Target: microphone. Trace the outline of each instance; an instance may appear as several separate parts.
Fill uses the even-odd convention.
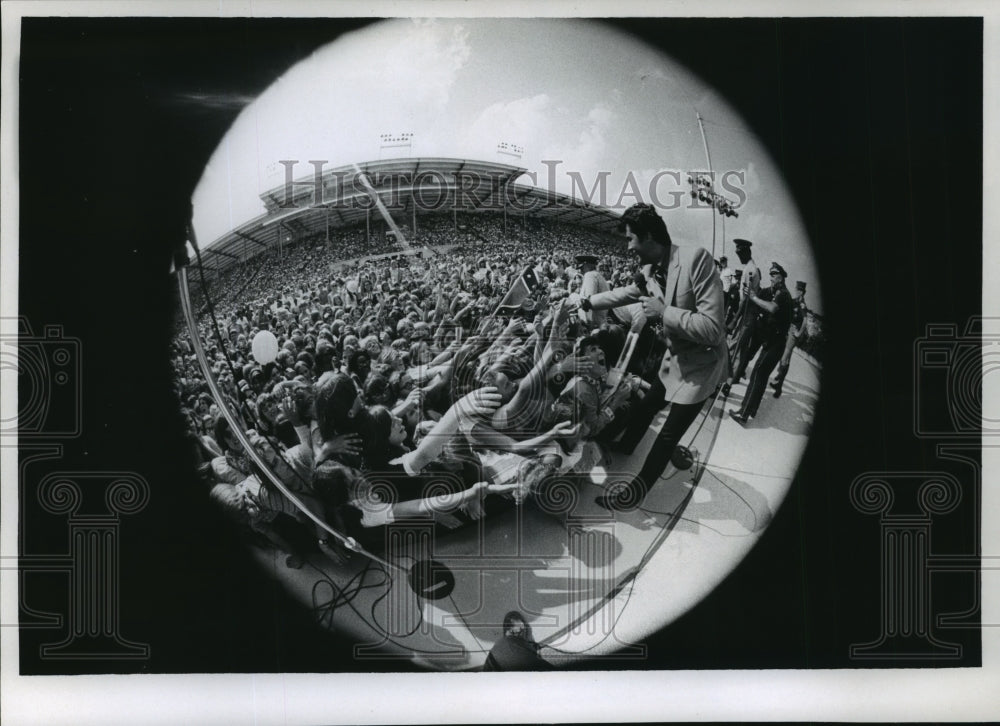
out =
[[[641,271],[635,273],[633,280],[634,284],[637,286],[643,296],[648,296],[649,294],[647,287],[647,281],[645,276],[644,276]]]

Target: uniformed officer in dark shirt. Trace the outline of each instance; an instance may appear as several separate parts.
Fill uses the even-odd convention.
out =
[[[734,275],[734,282],[729,291],[725,293],[726,316],[727,332],[733,334],[738,318],[738,314],[740,305],[740,290],[741,286],[742,270],[737,269],[733,271]]]
[[[806,282],[797,280],[796,287],[796,295],[793,301],[792,321],[788,332],[784,351],[771,385],[775,390],[774,397],[780,397],[782,392],[782,385],[790,365],[790,359],[797,341],[801,336],[804,330],[808,309],[805,302]]]
[[[758,327],[761,338],[761,352],[751,374],[747,390],[741,408],[737,411],[730,411],[730,416],[740,424],[745,424],[756,415],[770,376],[783,354],[787,335],[792,319],[792,301],[790,293],[785,286],[786,272],[780,264],[773,262],[770,269],[771,288],[763,289],[758,293],[749,292],[748,302],[763,311]]]
[[[745,239],[733,239],[737,254],[744,267],[740,288],[741,292],[739,307],[734,324],[734,337],[729,347],[730,358],[733,370],[731,379],[723,385],[724,392],[728,393],[730,386],[740,382],[762,343],[761,332],[758,327],[761,308],[751,302],[751,297],[759,293],[761,281],[761,273],[752,258],[751,247],[753,243]]]

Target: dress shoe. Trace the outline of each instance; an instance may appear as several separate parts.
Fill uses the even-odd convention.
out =
[[[638,508],[639,504],[635,497],[616,495],[602,495],[595,498],[595,502],[601,507],[610,511],[623,512],[627,512],[632,511]]]
[[[749,418],[740,412],[735,410],[731,410],[728,412],[730,417],[742,426],[749,422]]]
[[[595,502],[603,508],[611,511],[626,512],[636,510],[644,497],[640,489],[633,483],[624,480],[615,483],[606,489],[606,493],[595,498]]]

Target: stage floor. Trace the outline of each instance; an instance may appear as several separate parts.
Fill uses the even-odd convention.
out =
[[[401,529],[390,542],[385,556],[403,569],[387,570],[356,554],[347,567],[338,567],[316,554],[299,571],[285,568],[283,554],[257,548],[256,555],[303,604],[315,610],[317,621],[356,640],[357,671],[365,671],[364,659],[401,658],[433,669],[462,670],[479,668],[502,631],[503,616],[510,610],[519,610],[531,626],[544,658],[556,664],[592,656],[642,658],[642,650],[633,644],[661,628],[698,603],[741,561],[765,530],[789,488],[806,445],[818,393],[819,371],[814,364],[796,353],[779,400],[766,393],[758,417],[743,428],[725,414],[739,406],[746,389],[745,381],[707,405],[681,442],[695,453],[695,466],[681,472],[670,465],[636,511],[612,514],[593,501],[609,484],[638,470],[666,414],[662,411],[631,456],[609,456],[580,481],[556,483],[545,499],[526,502],[439,538],[431,528]],[[427,597],[417,597],[405,573],[416,562],[434,562],[425,573],[435,582]]]

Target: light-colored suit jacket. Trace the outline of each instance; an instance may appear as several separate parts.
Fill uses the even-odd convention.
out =
[[[666,288],[662,290],[652,275],[652,265],[643,266],[642,272],[647,282],[647,293],[665,303],[662,319],[670,344],[661,364],[659,376],[664,386],[666,400],[684,404],[697,403],[710,396],[730,372],[726,339],[724,297],[718,272],[711,254],[703,248],[672,245],[666,265]],[[635,283],[593,296],[589,299],[594,309],[606,309],[634,303],[644,295]]]

